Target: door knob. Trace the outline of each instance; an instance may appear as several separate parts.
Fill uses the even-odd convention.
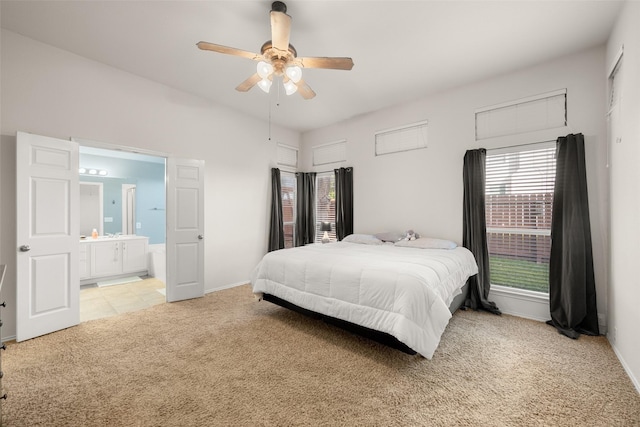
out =
[[[29,251],[31,249],[29,245],[23,245],[19,247],[20,251],[25,252]]]
[[[198,234],[198,239],[201,240],[203,240],[204,237],[201,233],[199,236]]]

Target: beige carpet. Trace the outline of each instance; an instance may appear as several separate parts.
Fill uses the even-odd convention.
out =
[[[141,311],[84,323],[69,329],[21,343],[10,343],[3,355],[4,382],[10,398],[2,405],[6,426],[334,426],[631,426],[640,423],[640,398],[604,337],[583,337],[573,342],[545,324],[504,315],[500,317],[481,312],[458,312],[451,321],[432,360],[407,355],[273,305],[256,301],[247,285],[184,302],[158,305]]]

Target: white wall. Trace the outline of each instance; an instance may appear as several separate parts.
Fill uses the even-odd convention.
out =
[[[272,142],[267,141],[268,123],[250,118],[211,102],[41,43],[2,29],[1,62],[2,113],[0,157],[1,243],[0,262],[10,265],[2,297],[10,303],[3,315],[3,336],[15,335],[14,302],[15,298],[15,134],[17,130],[64,139],[74,137],[172,154],[178,157],[205,160],[205,244],[205,290],[208,291],[248,280],[253,269],[267,249],[269,183],[270,169],[276,163],[276,141],[298,147],[300,137],[297,132],[274,126],[272,130]]]
[[[303,134],[302,163],[304,169],[312,171],[311,146],[341,139],[347,139],[347,165],[354,167],[354,232],[359,233],[372,233],[384,231],[404,231],[410,228],[423,235],[451,239],[461,244],[462,238],[462,173],[463,157],[466,150],[483,147],[487,149],[546,140],[555,140],[557,136],[580,132],[585,135],[588,186],[599,315],[604,323],[607,309],[607,237],[608,211],[607,207],[608,177],[606,166],[605,99],[606,81],[603,77],[605,66],[605,48],[600,47],[467,86],[423,97],[414,102],[379,111],[328,127]],[[568,128],[553,131],[475,142],[474,111],[478,108],[552,91],[567,88]],[[374,157],[374,132],[427,119],[429,123],[427,149]]]
[[[610,143],[611,158],[610,177],[611,191],[610,198],[611,220],[611,270],[610,277],[608,321],[610,326],[608,336],[617,354],[635,383],[636,388],[640,391],[640,334],[637,329],[640,324],[640,284],[638,278],[638,265],[640,261],[640,100],[640,2],[627,1],[623,8],[607,45],[606,64],[611,66],[617,53],[623,45],[624,51],[622,66],[621,98],[619,130]],[[615,137],[621,137],[621,143],[615,142]]]

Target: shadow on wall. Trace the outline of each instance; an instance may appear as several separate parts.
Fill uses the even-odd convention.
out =
[[[16,271],[15,271],[17,259],[16,224],[16,135],[0,135],[0,264],[7,264],[7,270],[2,290],[0,294],[0,302],[5,301],[7,306],[2,309],[2,340],[4,341],[7,337],[14,338],[16,333]]]

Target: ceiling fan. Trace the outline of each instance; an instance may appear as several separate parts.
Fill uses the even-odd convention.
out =
[[[272,39],[263,44],[259,54],[243,50],[202,41],[197,44],[198,48],[205,50],[248,58],[258,62],[257,67],[257,72],[238,85],[235,90],[246,92],[256,85],[268,94],[274,77],[275,76],[281,77],[287,95],[299,92],[304,99],[312,99],[316,94],[302,78],[302,68],[315,68],[345,70],[351,70],[354,64],[350,57],[298,57],[295,48],[289,43],[291,24],[291,17],[286,14],[287,7],[282,1],[274,1],[270,13]]]

